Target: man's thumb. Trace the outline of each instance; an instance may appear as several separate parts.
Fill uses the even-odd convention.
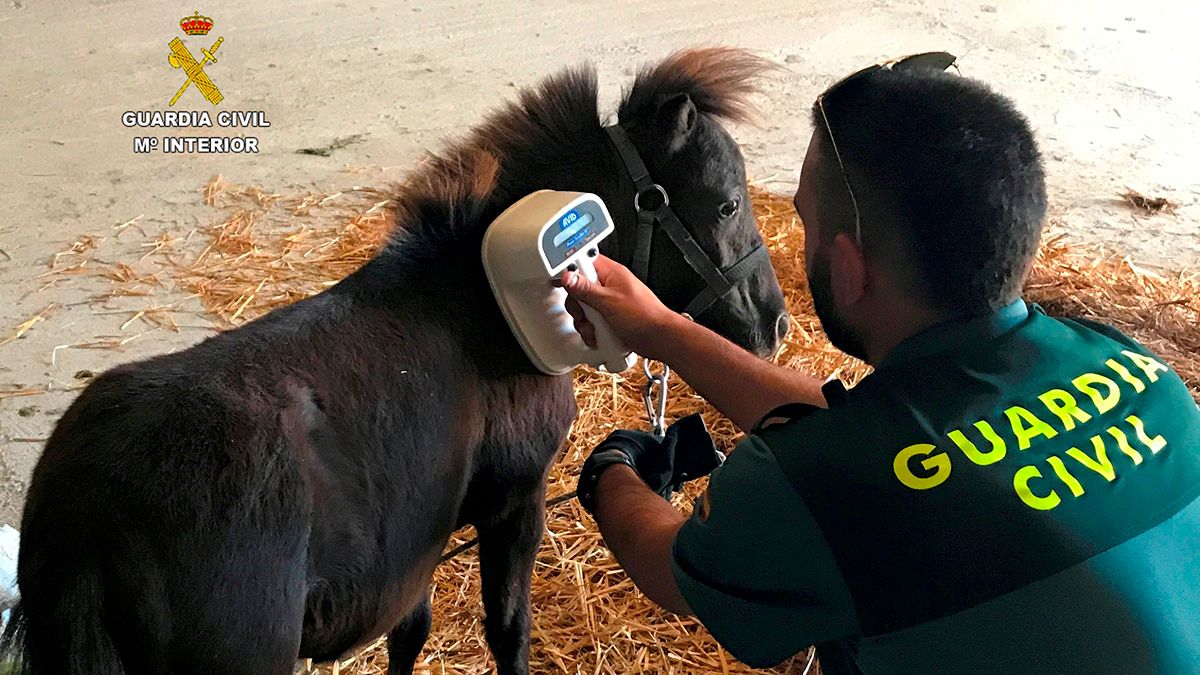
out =
[[[596,282],[577,272],[568,271],[563,274],[562,281],[563,287],[569,296],[581,301],[594,300],[599,299],[603,294],[603,286]]]

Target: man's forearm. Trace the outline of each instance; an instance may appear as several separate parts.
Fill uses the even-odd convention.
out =
[[[684,517],[667,502],[651,491],[631,468],[619,465],[605,470],[598,481],[596,493],[596,519],[607,546],[641,591],[653,601],[669,611],[685,616],[692,614],[675,581],[672,568],[672,547],[676,533],[685,521]]]
[[[729,418],[740,428],[747,431],[773,408],[786,403],[797,402],[825,406],[820,380],[756,357],[708,329],[679,316],[668,331],[675,341],[670,345],[668,364],[705,399]]]

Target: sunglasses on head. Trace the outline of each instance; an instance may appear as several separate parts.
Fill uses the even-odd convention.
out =
[[[880,70],[912,71],[921,70],[945,71],[953,66],[957,72],[956,57],[946,52],[928,52],[903,57],[870,66],[856,72],[837,82],[817,97],[816,104],[829,137],[832,148],[853,207],[855,220],[855,241],[861,248],[862,244],[861,222],[859,208],[825,108],[825,100],[848,83],[855,81]]]

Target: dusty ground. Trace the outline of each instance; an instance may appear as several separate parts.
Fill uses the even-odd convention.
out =
[[[589,59],[599,65],[610,101],[637,65],[681,46],[719,42],[757,50],[791,69],[767,85],[762,127],[737,129],[754,175],[778,190],[792,190],[809,131],[806,108],[818,92],[839,76],[883,57],[939,48],[959,54],[963,73],[984,79],[1012,96],[1037,127],[1046,154],[1057,219],[1076,238],[1125,250],[1141,263],[1193,268],[1200,260],[1200,176],[1195,159],[1200,156],[1200,44],[1193,35],[1200,9],[1187,2],[898,2],[855,0],[833,3],[593,0],[544,3],[513,0],[425,3],[283,2],[136,3],[5,0],[0,8],[1,80],[6,84],[0,122],[0,338],[52,303],[58,308],[19,339],[0,346],[0,391],[50,388],[50,393],[0,399],[0,522],[16,523],[27,480],[44,438],[74,395],[75,373],[185,346],[210,333],[209,319],[197,312],[178,334],[153,330],[127,313],[85,302],[108,286],[91,277],[41,277],[54,255],[86,233],[104,236],[94,254],[104,261],[137,260],[145,239],[114,228],[136,218],[138,227],[181,236],[214,216],[197,191],[214,174],[268,187],[301,184],[332,188],[401,177],[423,151],[476,121],[518,86],[560,67]],[[134,154],[133,137],[174,132],[125,128],[121,112],[163,110],[184,77],[166,64],[167,42],[180,33],[177,21],[197,8],[217,21],[209,37],[185,39],[193,53],[224,36],[217,63],[205,68],[226,96],[219,109],[264,110],[271,128],[253,130],[262,151],[253,155]],[[1114,197],[1127,186],[1169,197],[1181,205],[1175,215],[1139,219]],[[115,336],[119,340],[141,335],[118,350],[55,348]],[[194,90],[186,91],[176,108],[214,111]],[[337,139],[352,141],[325,156],[298,154],[297,149],[328,146]],[[368,173],[346,172],[346,167],[376,167]],[[163,291],[161,303],[180,299]]]

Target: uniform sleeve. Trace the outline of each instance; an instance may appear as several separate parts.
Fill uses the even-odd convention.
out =
[[[732,452],[727,462],[712,475],[707,492],[698,499],[692,516],[680,529],[673,546],[675,579],[686,602],[719,643],[741,661],[753,667],[769,667],[816,643],[845,636],[857,630],[853,603],[826,541],[803,501],[781,469],[769,448],[756,436],[749,436]]]

